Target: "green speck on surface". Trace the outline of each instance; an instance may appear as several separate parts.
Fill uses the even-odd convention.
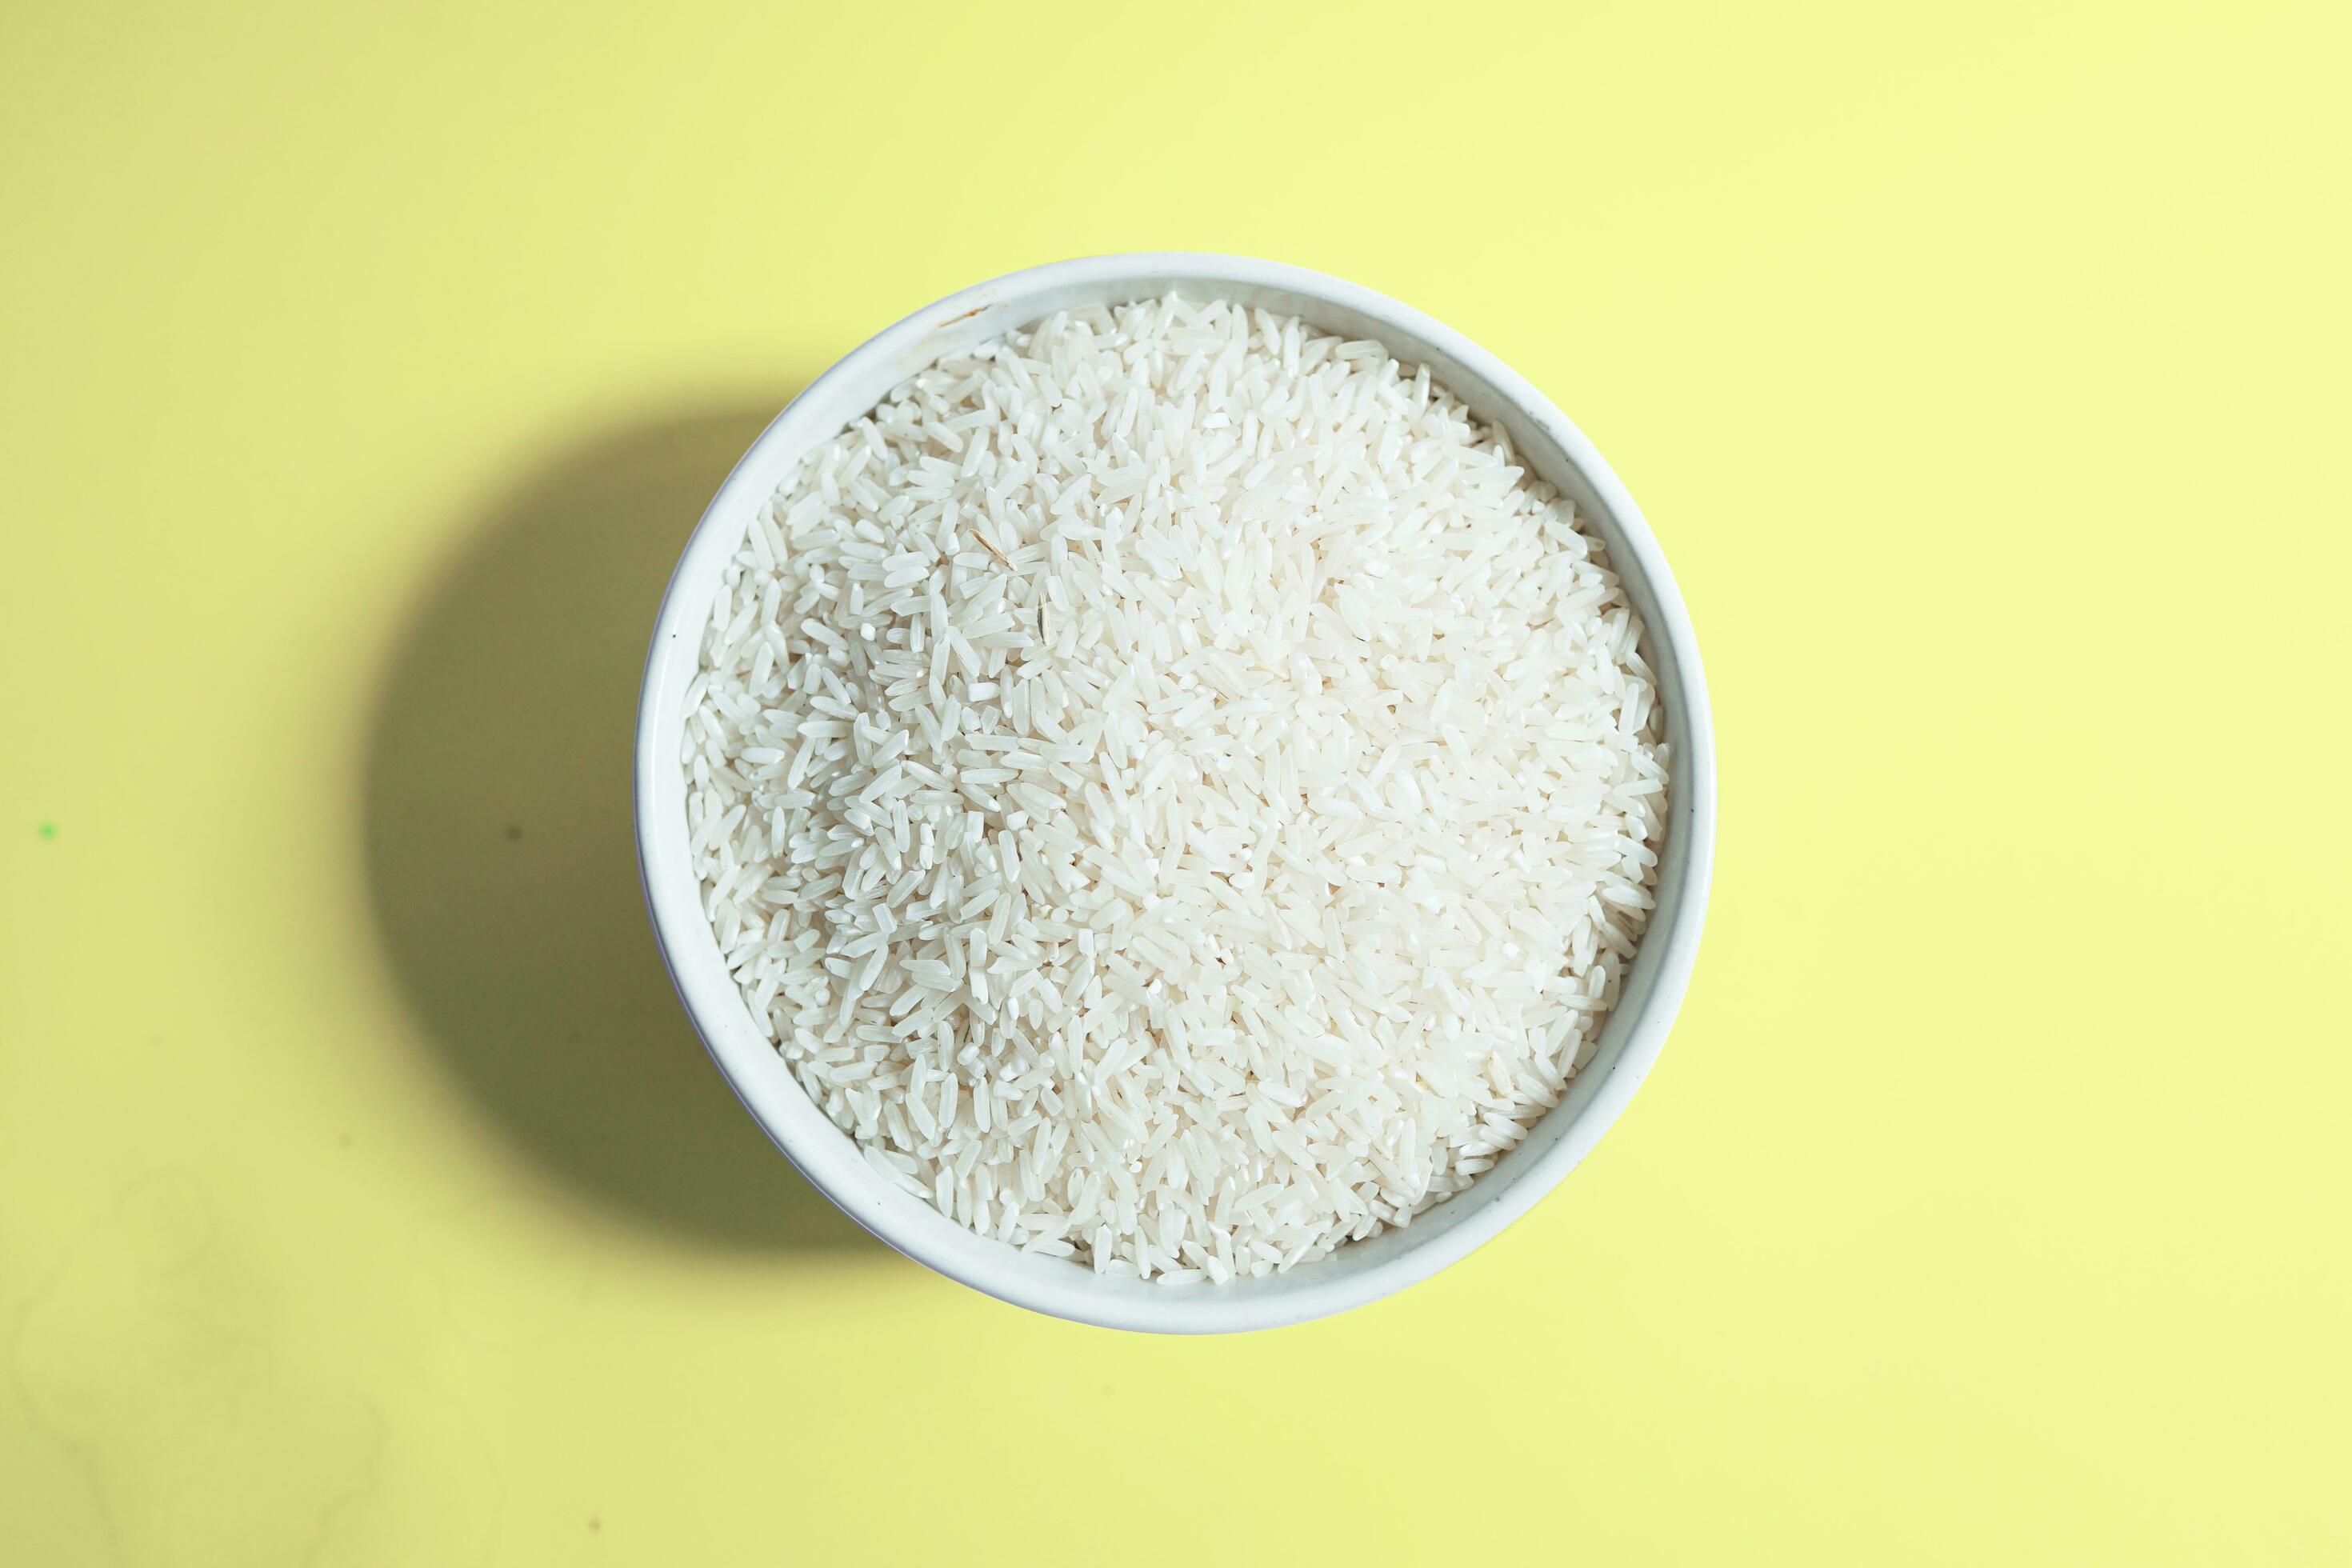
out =
[[[38,825],[38,836],[45,840],[54,840],[57,837],[57,828],[55,824],[45,822]]]

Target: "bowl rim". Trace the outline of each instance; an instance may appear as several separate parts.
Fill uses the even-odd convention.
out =
[[[911,312],[845,354],[797,395],[743,454],[698,520],[661,597],[648,652],[635,740],[633,812],[642,886],[657,946],[690,1023],[730,1088],[798,1172],[881,1242],[940,1273],[1012,1304],[1097,1326],[1164,1332],[1225,1332],[1296,1323],[1366,1304],[1435,1274],[1493,1237],[1557,1186],[1615,1121],[1656,1062],[1690,980],[1708,901],[1716,841],[1716,760],[1711,710],[1696,641],[1675,579],[1637,503],[1591,442],[1542,393],[1487,351],[1431,317],[1364,287],[1292,265],[1208,252],[1128,252],[1047,263],[984,280]],[[1406,363],[1423,363],[1484,421],[1507,426],[1520,455],[1537,467],[1555,459],[1596,528],[1643,614],[1648,653],[1675,744],[1656,909],[1595,1055],[1526,1142],[1465,1190],[1402,1226],[1289,1272],[1220,1284],[1165,1285],[1108,1276],[979,1236],[882,1179],[802,1088],[745,1005],[706,919],[683,828],[682,694],[698,664],[709,597],[683,588],[704,571],[715,577],[737,545],[727,521],[765,500],[780,468],[873,405],[872,397],[836,416],[845,389],[892,366],[891,385],[950,349],[959,325],[977,340],[1024,325],[1063,306],[1031,303],[1055,291],[1129,286],[1135,300],[1194,284],[1223,295],[1291,296],[1372,330]],[[1546,1140],[1542,1130],[1563,1115],[1569,1124]]]

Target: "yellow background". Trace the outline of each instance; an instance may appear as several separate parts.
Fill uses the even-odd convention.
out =
[[[1433,1562],[2325,1563],[2349,1556],[2346,819],[2348,26],[2339,5],[1186,6],[12,4],[0,44],[0,1556],[12,1564]],[[1343,1319],[1234,1341],[1150,1341],[1027,1317],[883,1254],[811,1195],[735,1107],[680,1019],[644,931],[627,837],[625,750],[643,639],[670,559],[729,460],[795,388],[877,326],[967,282],[1045,258],[1153,246],[1244,251],[1338,271],[1433,311],[1524,370],[1585,426],[1642,499],[1682,579],[1713,677],[1723,761],[1722,858],[1700,970],[1663,1067],[1599,1153],[1527,1221],[1441,1279]]]

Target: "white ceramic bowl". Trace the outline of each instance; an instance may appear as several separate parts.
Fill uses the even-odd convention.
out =
[[[1069,1319],[1123,1329],[1187,1332],[1227,1331],[1295,1323],[1378,1300],[1455,1261],[1515,1221],[1567,1174],[1616,1120],[1656,1059],[1685,988],[1697,948],[1710,879],[1716,823],[1715,753],[1706,687],[1688,616],[1661,551],[1631,496],[1588,439],[1533,386],[1459,333],[1370,289],[1291,266],[1219,255],[1140,252],[1045,265],[979,284],[915,312],[854,350],[799,395],[758,438],[718,492],[687,546],[660,607],[643,690],[635,757],[636,827],[641,871],[657,939],[688,1015],[735,1092],[802,1174],[882,1241],[941,1273],[1007,1301]],[[685,700],[723,567],[793,462],[932,361],[1065,309],[1147,299],[1171,290],[1271,308],[1341,335],[1380,339],[1406,364],[1423,364],[1481,418],[1506,430],[1523,461],[1571,499],[1601,539],[1643,621],[1672,751],[1668,821],[1654,912],[1616,1008],[1565,1100],[1475,1185],[1414,1220],[1287,1273],[1226,1284],[1166,1285],[1097,1274],[1077,1262],[1032,1256],[971,1232],[877,1177],[850,1140],[809,1100],[747,1007],[708,925],[688,855],[681,745]]]

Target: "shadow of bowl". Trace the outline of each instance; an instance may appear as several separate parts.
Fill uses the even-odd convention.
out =
[[[637,692],[651,622],[677,553],[717,486],[786,397],[714,408],[605,431],[523,481],[487,513],[467,552],[431,591],[394,655],[374,721],[364,779],[365,855],[373,906],[393,967],[449,1074],[526,1155],[600,1205],[677,1241],[755,1250],[877,1249],[879,1246],[799,1177],[742,1110],[693,1035],[667,978],[648,926],[635,866],[630,768]]]

